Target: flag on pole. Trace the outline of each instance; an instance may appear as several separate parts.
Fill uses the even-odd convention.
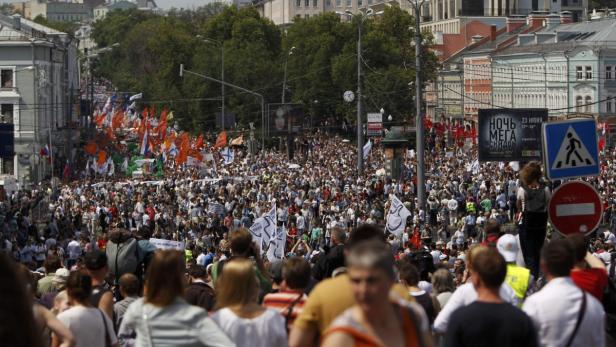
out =
[[[229,147],[225,147],[220,153],[223,158],[225,166],[226,165],[231,164],[234,160],[234,151]]]
[[[115,172],[115,165],[111,157],[109,157],[107,161],[108,171],[108,176],[113,176],[113,175]]]
[[[132,95],[129,99],[130,102],[132,102],[138,99],[141,99],[143,97],[143,93],[137,93],[139,94]]]
[[[275,236],[277,219],[276,216],[276,204],[273,205],[270,211],[261,218],[263,218],[262,241],[262,249],[266,249],[269,246],[272,236]]]
[[[391,204],[388,213],[387,217],[386,230],[393,234],[397,237],[400,237],[402,234],[406,225],[407,218],[411,216],[411,213],[398,198],[394,195],[392,195]]]
[[[140,154],[144,156],[148,154],[149,152],[149,127],[146,127],[146,129],[143,136],[140,150]]]
[[[373,145],[370,139],[363,147],[363,159],[366,160],[371,150]]]
[[[218,135],[214,148],[218,148],[225,147],[227,144],[227,135],[225,131],[223,131]]]
[[[286,229],[284,225],[281,227],[276,229],[275,235],[272,236],[269,247],[267,251],[267,257],[270,262],[283,259],[285,254],[286,240]]]

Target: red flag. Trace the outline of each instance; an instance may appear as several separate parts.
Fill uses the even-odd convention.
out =
[[[225,147],[227,144],[227,135],[225,131],[223,131],[218,135],[214,148],[218,148]]]
[[[429,130],[432,128],[432,122],[429,118],[425,117],[424,120],[424,127]]]
[[[414,230],[412,236],[410,240],[410,243],[415,246],[416,249],[420,249],[421,247],[421,241],[420,234],[418,230]]]
[[[158,134],[158,136],[161,140],[165,138],[166,134],[167,124],[167,115],[168,111],[165,107],[162,112],[160,117],[158,127],[157,125],[156,131]]]
[[[68,161],[65,165],[63,172],[63,177],[65,181],[68,181],[70,177],[70,171],[69,164]]]
[[[605,137],[600,137],[598,144],[599,150],[599,151],[603,151],[605,148],[606,141]]]

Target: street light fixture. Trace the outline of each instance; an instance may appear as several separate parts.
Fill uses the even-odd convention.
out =
[[[200,39],[204,42],[214,44],[220,47],[221,51],[221,81],[224,82],[225,78],[224,77],[224,41],[221,41],[209,38],[204,37],[201,35],[196,35],[196,37]],[[221,127],[224,132],[225,129],[225,84],[221,83]]]
[[[373,9],[368,9],[364,16],[360,15],[360,20],[358,24],[357,60],[357,157],[358,155],[357,164],[357,171],[358,177],[362,174],[363,168],[363,149],[362,116],[362,100],[361,76],[362,72],[361,65],[361,46],[362,30],[361,32],[362,25],[366,18],[374,15]],[[339,16],[345,15],[351,17],[357,16],[347,9],[345,12],[336,12]]]

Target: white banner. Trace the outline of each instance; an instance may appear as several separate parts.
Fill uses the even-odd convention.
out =
[[[406,225],[406,221],[409,216],[411,216],[411,213],[398,198],[394,195],[392,195],[391,203],[387,217],[386,230],[393,234],[397,237],[400,237],[404,231]]]
[[[173,249],[181,251],[184,251],[185,247],[185,245],[183,241],[177,241],[161,239],[154,238],[150,238],[149,241],[151,243],[158,249]]]

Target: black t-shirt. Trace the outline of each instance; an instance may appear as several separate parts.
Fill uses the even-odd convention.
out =
[[[524,312],[508,303],[486,303],[477,301],[469,305],[458,309],[452,314],[445,338],[445,347],[462,347],[466,346],[479,347],[489,347],[493,346],[506,347],[516,347],[520,346],[531,347],[537,346],[537,339],[535,329],[531,320]]]

